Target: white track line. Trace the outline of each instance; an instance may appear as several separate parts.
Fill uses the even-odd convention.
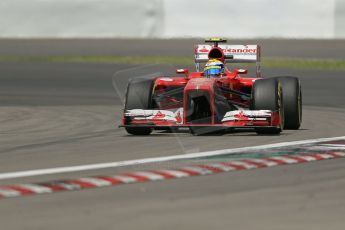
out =
[[[111,176],[107,175],[90,176],[90,177],[48,181],[39,183],[6,185],[0,187],[0,198],[17,197],[29,195],[34,195],[52,193],[66,191],[74,191],[86,189],[97,188],[107,186],[115,186],[133,183],[138,183],[151,182],[159,180],[163,180],[177,179],[183,177],[189,177],[209,175],[213,175],[230,171],[236,171],[248,169],[254,169],[265,168],[278,165],[295,164],[325,160],[324,153],[320,152],[309,155],[303,155],[286,156],[282,156],[280,161],[275,164],[271,164],[272,157],[265,158],[261,158],[260,161],[254,161],[255,159],[245,159],[225,161],[218,164],[206,164],[179,168],[169,172],[165,170],[145,171],[135,171]],[[341,152],[329,152],[330,159],[345,157],[345,151]],[[224,169],[223,165],[228,165],[235,168],[228,168]],[[245,163],[243,164],[238,164],[242,167],[235,167],[236,163]],[[294,162],[288,161],[292,158],[296,158]],[[180,174],[174,172],[181,172],[183,176]],[[253,167],[244,167],[250,165]]]
[[[313,139],[300,141],[286,142],[264,145],[248,147],[228,149],[195,153],[176,155],[168,156],[164,157],[148,158],[131,160],[114,162],[103,163],[82,165],[41,169],[22,171],[4,173],[0,173],[0,180],[36,176],[54,174],[83,171],[117,167],[124,166],[129,166],[141,164],[150,163],[164,162],[174,160],[189,159],[201,157],[218,156],[243,152],[245,151],[258,150],[273,148],[283,147],[296,145],[309,144],[319,142],[340,140],[345,138],[345,136],[340,137],[326,138]]]

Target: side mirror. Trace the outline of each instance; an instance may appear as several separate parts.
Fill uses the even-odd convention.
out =
[[[189,76],[188,77],[189,72],[187,68],[183,68],[185,69],[176,69],[176,73],[179,74],[185,74],[185,75],[186,80]]]
[[[248,72],[248,70],[246,69],[235,69],[235,72],[238,74],[247,74]]]

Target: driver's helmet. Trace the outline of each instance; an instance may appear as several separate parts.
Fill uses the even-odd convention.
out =
[[[217,77],[222,76],[220,75],[224,73],[224,66],[223,62],[222,62],[217,59],[210,59],[206,64],[204,70],[204,76],[208,78],[213,77]]]

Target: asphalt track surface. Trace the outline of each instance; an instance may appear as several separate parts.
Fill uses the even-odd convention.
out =
[[[325,137],[345,136],[345,110],[344,71],[328,71],[271,69],[263,70],[266,77],[285,74],[299,76],[303,85],[304,115],[302,128],[297,131],[287,131],[279,136],[260,136],[245,132],[222,135],[194,137],[184,131],[175,135],[163,131],[147,137],[128,136],[124,130],[117,128],[121,114],[122,103],[112,85],[112,78],[118,71],[125,70],[123,76],[130,76],[132,66],[103,64],[28,63],[2,63],[0,69],[0,173],[36,169],[126,160],[186,153]],[[47,195],[0,200],[0,217],[1,229],[209,229],[342,229],[345,225],[345,180],[344,159],[339,159],[298,165],[289,165],[258,170],[227,173],[219,175],[153,183],[137,184]],[[100,175],[144,168],[178,167],[167,163],[80,172],[1,180],[0,184],[44,181],[53,179],[72,178],[89,175]],[[329,50],[338,50],[339,43],[334,43]],[[324,52],[320,58],[332,56]],[[345,58],[338,52],[339,58]]]

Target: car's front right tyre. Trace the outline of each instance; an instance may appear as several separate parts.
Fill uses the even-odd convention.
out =
[[[138,78],[134,78],[128,83],[126,95],[125,112],[126,110],[137,109],[151,109],[152,107],[152,93],[154,85],[154,79]],[[128,133],[132,135],[149,135],[152,131],[152,129],[147,127],[125,127],[125,128],[127,132]]]

